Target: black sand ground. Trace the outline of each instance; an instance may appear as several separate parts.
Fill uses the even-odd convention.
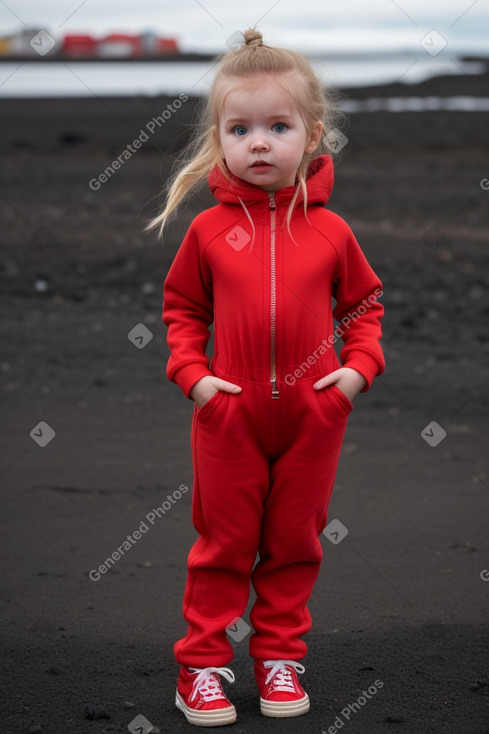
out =
[[[192,480],[189,439],[192,404],[165,378],[167,350],[161,316],[161,285],[183,232],[197,210],[213,201],[204,188],[175,224],[164,248],[141,229],[155,209],[157,192],[169,169],[164,153],[182,144],[191,114],[190,101],[96,192],[88,186],[171,99],[91,99],[86,100],[2,101],[2,175],[0,207],[2,218],[2,459],[2,673],[2,732],[125,732],[138,714],[165,732],[193,731],[173,705],[176,672],[171,646],[186,630],[181,614],[187,552],[195,537],[190,518],[191,491],[185,493],[150,526],[146,516]],[[487,115],[471,113],[375,114],[351,115],[348,146],[338,164],[331,208],[348,220],[384,284],[386,372],[367,394],[358,396],[350,420],[330,513],[349,529],[338,546],[323,538],[324,564],[309,605],[314,621],[303,680],[313,703],[308,716],[280,721],[260,717],[246,638],[235,646],[233,699],[239,711],[235,732],[344,732],[348,734],[481,734],[489,731],[488,524],[488,241],[487,216],[489,193],[480,182],[489,178]],[[440,81],[408,93],[442,93],[488,94],[487,78]],[[145,520],[149,529],[98,582],[88,576]],[[39,446],[29,434],[43,420],[57,434],[45,447]],[[139,350],[126,335],[142,322],[154,338]],[[426,443],[442,436],[439,428],[423,430],[435,420],[447,435],[435,448]],[[361,93],[390,95],[399,91],[384,89]],[[111,717],[89,721],[90,713]]]

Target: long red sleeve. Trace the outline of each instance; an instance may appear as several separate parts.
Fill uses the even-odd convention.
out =
[[[384,307],[377,299],[382,293],[382,283],[370,266],[350,229],[344,247],[338,253],[338,260],[333,283],[333,295],[337,301],[333,313],[334,317],[340,324],[335,328],[340,331],[344,345],[339,355],[343,366],[355,369],[365,377],[367,384],[362,390],[363,393],[369,389],[373,379],[384,371],[385,365],[384,357],[380,344],[382,333],[380,320],[384,313]]]
[[[167,339],[171,354],[167,367],[167,374],[169,379],[179,385],[187,397],[194,384],[204,376],[213,374],[209,367],[209,360],[206,354],[206,349],[210,336],[209,327],[213,320],[213,308],[211,274],[199,250],[199,243],[195,228],[192,224],[186,235],[164,282],[163,321],[168,327]]]

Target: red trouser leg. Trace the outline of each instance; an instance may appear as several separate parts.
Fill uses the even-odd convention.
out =
[[[235,618],[243,614],[249,598],[251,573],[259,545],[263,507],[262,501],[268,490],[269,478],[269,462],[257,445],[250,431],[246,430],[247,441],[243,441],[244,434],[237,434],[234,414],[241,397],[219,391],[201,410],[195,409],[192,428],[192,445],[194,464],[193,523],[200,536],[191,549],[188,559],[188,574],[183,603],[184,616],[189,626],[186,636],[175,644],[174,651],[177,662],[194,667],[226,665],[233,659],[233,649],[227,637],[226,628]]]
[[[340,450],[351,402],[334,386],[315,394],[310,380],[295,386],[284,386],[280,400],[271,402],[269,386],[242,382],[243,392],[237,396],[219,392],[199,411],[195,410],[192,432],[194,471],[193,520],[200,537],[189,552],[188,576],[184,599],[184,615],[189,625],[186,636],[174,645],[177,662],[195,667],[228,665],[234,654],[225,630],[235,617],[242,615],[248,602],[250,578],[258,596],[250,616],[255,632],[250,639],[250,652],[253,657],[299,659],[306,655],[306,644],[299,638],[311,628],[311,618],[306,606],[320,568],[322,549],[318,536],[324,528]],[[253,570],[257,550],[261,558]]]
[[[259,551],[260,559],[252,572],[252,581],[257,597],[250,614],[250,620],[255,631],[250,640],[250,655],[256,658],[301,660],[307,653],[306,643],[299,638],[311,629],[311,616],[306,605],[319,572],[322,558],[322,546],[318,537],[325,527],[329,500],[332,492],[341,440],[338,435],[326,456],[298,456],[292,448],[272,465],[270,493],[265,504],[262,535]]]

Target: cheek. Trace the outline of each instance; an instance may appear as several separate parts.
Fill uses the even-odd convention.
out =
[[[234,150],[232,146],[231,146],[226,142],[225,142],[222,148],[224,156],[225,156],[226,160],[232,159],[234,156]]]
[[[287,160],[289,164],[296,162],[301,160],[304,152],[304,147],[301,140],[297,139],[291,142],[283,151],[283,158]]]
[[[229,137],[224,140],[224,144],[222,147],[227,159],[237,160],[238,162],[243,156],[245,151],[245,147],[240,139],[236,137],[230,139]]]
[[[230,154],[232,149],[229,143],[227,136],[222,136],[220,139],[220,149],[222,153],[223,157],[227,158]]]

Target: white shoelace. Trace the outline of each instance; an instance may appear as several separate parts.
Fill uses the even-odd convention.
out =
[[[295,691],[290,671],[285,667],[288,665],[294,667],[297,672],[304,673],[305,669],[304,666],[296,661],[288,660],[268,660],[263,662],[264,668],[271,668],[266,679],[265,684],[269,683],[276,674],[277,676],[277,683],[274,687],[275,690],[287,692],[293,692]]]
[[[192,692],[189,698],[191,702],[200,692],[205,702],[225,698],[219,678],[215,674],[224,676],[229,682],[233,683],[235,679],[234,673],[228,668],[222,667],[208,667],[203,669],[193,668],[188,668],[193,672],[192,674],[198,673],[193,684]]]

